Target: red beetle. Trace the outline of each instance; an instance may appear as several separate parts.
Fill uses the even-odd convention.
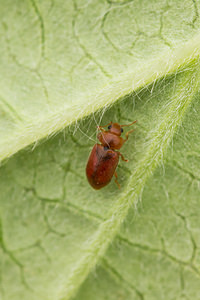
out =
[[[117,123],[110,123],[104,126],[98,126],[98,128],[101,132],[97,136],[101,144],[95,144],[93,148],[89,157],[86,169],[86,174],[89,182],[91,186],[95,189],[100,189],[108,184],[111,180],[114,174],[115,178],[115,181],[119,188],[121,187],[117,180],[117,175],[116,171],[115,171],[119,161],[119,157],[120,155],[123,161],[127,161],[120,152],[115,150],[119,150],[128,139],[129,134],[134,130],[127,132],[124,140],[121,136],[123,129],[122,127],[129,126],[137,122],[136,120],[130,124],[126,125],[121,125]],[[105,127],[108,126],[108,131],[102,128]]]

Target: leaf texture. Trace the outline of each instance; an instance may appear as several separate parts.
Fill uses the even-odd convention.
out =
[[[1,1],[0,50],[0,116],[1,128],[0,157],[3,161],[0,172],[0,300],[82,300],[163,299],[168,300],[199,299],[200,270],[199,207],[200,154],[199,111],[199,55],[200,47],[198,2],[192,1],[141,1],[43,1],[28,0],[17,3],[10,1]],[[119,161],[118,176],[122,188],[118,190],[113,182],[100,191],[92,190],[85,178],[85,167],[89,153],[96,142],[96,126],[113,121],[125,124],[138,119],[135,131],[123,147],[122,152],[129,162]]]

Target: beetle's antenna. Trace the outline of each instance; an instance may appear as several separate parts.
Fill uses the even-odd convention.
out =
[[[125,125],[120,125],[120,127],[123,127],[130,126],[137,122],[137,120],[129,124]]]

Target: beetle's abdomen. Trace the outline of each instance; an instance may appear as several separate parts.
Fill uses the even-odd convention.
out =
[[[89,182],[93,188],[98,189],[99,189],[107,185],[111,180],[118,164],[119,158],[119,154],[116,152],[103,146],[104,145],[95,144],[93,148],[89,157],[86,169],[86,174]]]

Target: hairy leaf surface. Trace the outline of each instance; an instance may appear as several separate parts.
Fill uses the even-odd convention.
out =
[[[199,105],[200,71],[199,60],[200,46],[199,23],[199,3],[195,1],[108,1],[45,1],[27,0],[16,2],[3,0],[0,4],[0,71],[0,157],[3,161],[0,172],[0,300],[86,300],[159,299],[168,300],[199,299],[200,273],[200,205],[199,192],[200,134]],[[120,191],[113,181],[103,189],[96,192],[88,185],[85,174],[85,167],[89,153],[96,142],[96,126],[106,124],[111,121],[126,124],[138,119],[135,129],[121,151],[130,162],[119,161],[118,175],[121,186]]]

